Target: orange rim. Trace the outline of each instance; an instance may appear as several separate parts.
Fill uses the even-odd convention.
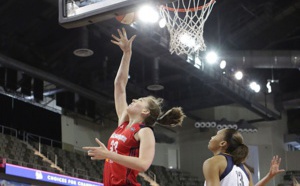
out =
[[[211,1],[207,3],[204,5],[196,7],[185,9],[181,8],[177,9],[178,8],[173,8],[163,5],[161,5],[163,8],[168,10],[171,11],[175,12],[175,11],[183,13],[183,12],[192,11],[192,12],[200,10],[209,6],[213,3],[215,2],[215,0],[211,0]]]

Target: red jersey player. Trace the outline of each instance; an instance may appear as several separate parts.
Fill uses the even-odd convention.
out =
[[[126,101],[126,87],[128,80],[128,76],[131,56],[132,54],[132,43],[136,36],[134,35],[128,41],[125,29],[123,27],[122,31],[118,29],[119,37],[112,35],[113,38],[112,43],[118,45],[123,52],[123,54],[119,68],[114,83],[114,92],[115,106],[118,117],[118,126],[109,139],[107,147],[97,139],[96,140],[100,147],[83,147],[83,149],[88,150],[88,154],[92,160],[101,160],[105,159],[104,176],[104,186],[137,186],[141,185],[136,180],[138,172],[143,172],[147,170],[153,161],[155,150],[155,140],[152,128],[156,123],[173,126],[181,125],[185,116],[180,107],[175,107],[164,113],[161,112],[161,107],[162,99],[156,98],[152,96],[143,97],[138,99],[133,99],[129,106]]]

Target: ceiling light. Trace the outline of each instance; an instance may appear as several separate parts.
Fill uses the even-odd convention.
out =
[[[82,57],[88,57],[93,55],[94,54],[93,50],[89,49],[89,32],[87,28],[88,27],[82,27],[81,30],[81,34],[79,38],[79,47],[73,51],[73,53],[75,56]]]
[[[237,71],[234,75],[237,80],[241,80],[243,77],[243,73],[241,71]]]
[[[271,85],[269,80],[266,85],[267,89],[267,92],[269,93],[273,92],[272,91]]]
[[[202,122],[197,122],[194,124],[195,128],[215,128],[217,125],[218,124],[214,121],[210,121],[208,122],[200,121]]]
[[[154,83],[150,85],[147,86],[147,89],[153,91],[159,91],[164,89],[164,86],[159,84],[159,62],[160,58],[159,57],[155,57],[157,58],[154,58],[153,69],[153,81]]]
[[[141,7],[138,12],[138,18],[142,21],[146,23],[154,23],[158,21],[159,17],[159,15],[157,11],[152,6],[148,5],[145,5]]]
[[[166,25],[166,19],[162,18],[164,19],[160,19],[159,24],[160,28],[164,28]]]
[[[155,91],[163,90],[164,88],[164,86],[158,84],[154,84],[152,85],[148,85],[147,88],[148,90]]]
[[[261,88],[260,85],[257,84],[257,86],[255,90],[256,94],[257,93],[259,92]]]
[[[260,86],[260,85],[255,82],[251,82],[249,86],[250,86],[251,89],[257,93],[259,92],[261,87]]]
[[[225,69],[226,65],[226,61],[224,60],[223,59],[220,63],[220,67],[221,69]]]
[[[91,50],[87,48],[80,48],[75,50],[74,49],[73,54],[79,57],[87,57],[92,56],[94,52]]]
[[[218,58],[217,54],[216,53],[212,51],[212,52],[207,53],[206,57],[205,57],[208,63],[212,64],[216,62]]]
[[[237,122],[238,127],[238,131],[241,132],[251,133],[255,133],[258,132],[258,129],[251,124],[246,121],[247,120],[242,119]]]

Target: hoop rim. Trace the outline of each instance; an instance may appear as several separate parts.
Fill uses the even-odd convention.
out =
[[[189,11],[194,12],[199,10],[203,10],[202,9],[209,6],[217,0],[209,0],[211,1],[203,5],[196,7],[186,9],[182,8],[172,8],[165,5],[161,5],[161,7],[170,11],[175,12],[175,11],[183,13],[183,12],[187,12]]]

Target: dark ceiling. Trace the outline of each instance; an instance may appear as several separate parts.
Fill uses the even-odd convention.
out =
[[[273,110],[258,102],[254,93],[249,90],[243,85],[207,66],[201,71],[186,61],[186,56],[171,55],[168,49],[168,37],[166,28],[161,29],[158,25],[141,25],[136,29],[112,19],[78,28],[67,29],[58,24],[58,0],[11,0],[1,2],[0,13],[0,77],[3,94],[14,95],[25,100],[25,96],[34,95],[35,101],[45,106],[45,96],[56,100],[57,104],[69,111],[77,112],[95,119],[103,117],[114,117],[113,90],[113,82],[122,54],[119,48],[110,42],[112,33],[116,34],[117,28],[125,27],[129,35],[138,34],[134,42],[129,84],[127,88],[129,100],[135,98],[152,94],[156,96],[163,97],[166,101],[166,107],[182,106],[187,115],[195,119],[202,117],[193,115],[191,111],[217,106],[237,103],[258,114],[262,120],[273,120],[281,118],[279,112],[286,108],[296,108],[300,89],[300,4],[299,0],[282,1],[278,0],[225,0],[217,1],[205,25],[204,36],[208,50],[213,49],[219,51],[222,59],[226,59],[230,69],[242,69],[248,79],[255,79],[262,84],[262,95],[266,91],[264,87],[268,79],[280,80],[274,86],[274,101],[277,110]],[[95,53],[89,57],[78,57],[73,54],[74,49],[81,48],[83,44],[88,44],[88,48]],[[158,91],[147,90],[147,86],[156,83],[163,85],[165,89]],[[158,64],[158,71],[154,70],[154,64]],[[83,40],[85,35],[88,40]]]

